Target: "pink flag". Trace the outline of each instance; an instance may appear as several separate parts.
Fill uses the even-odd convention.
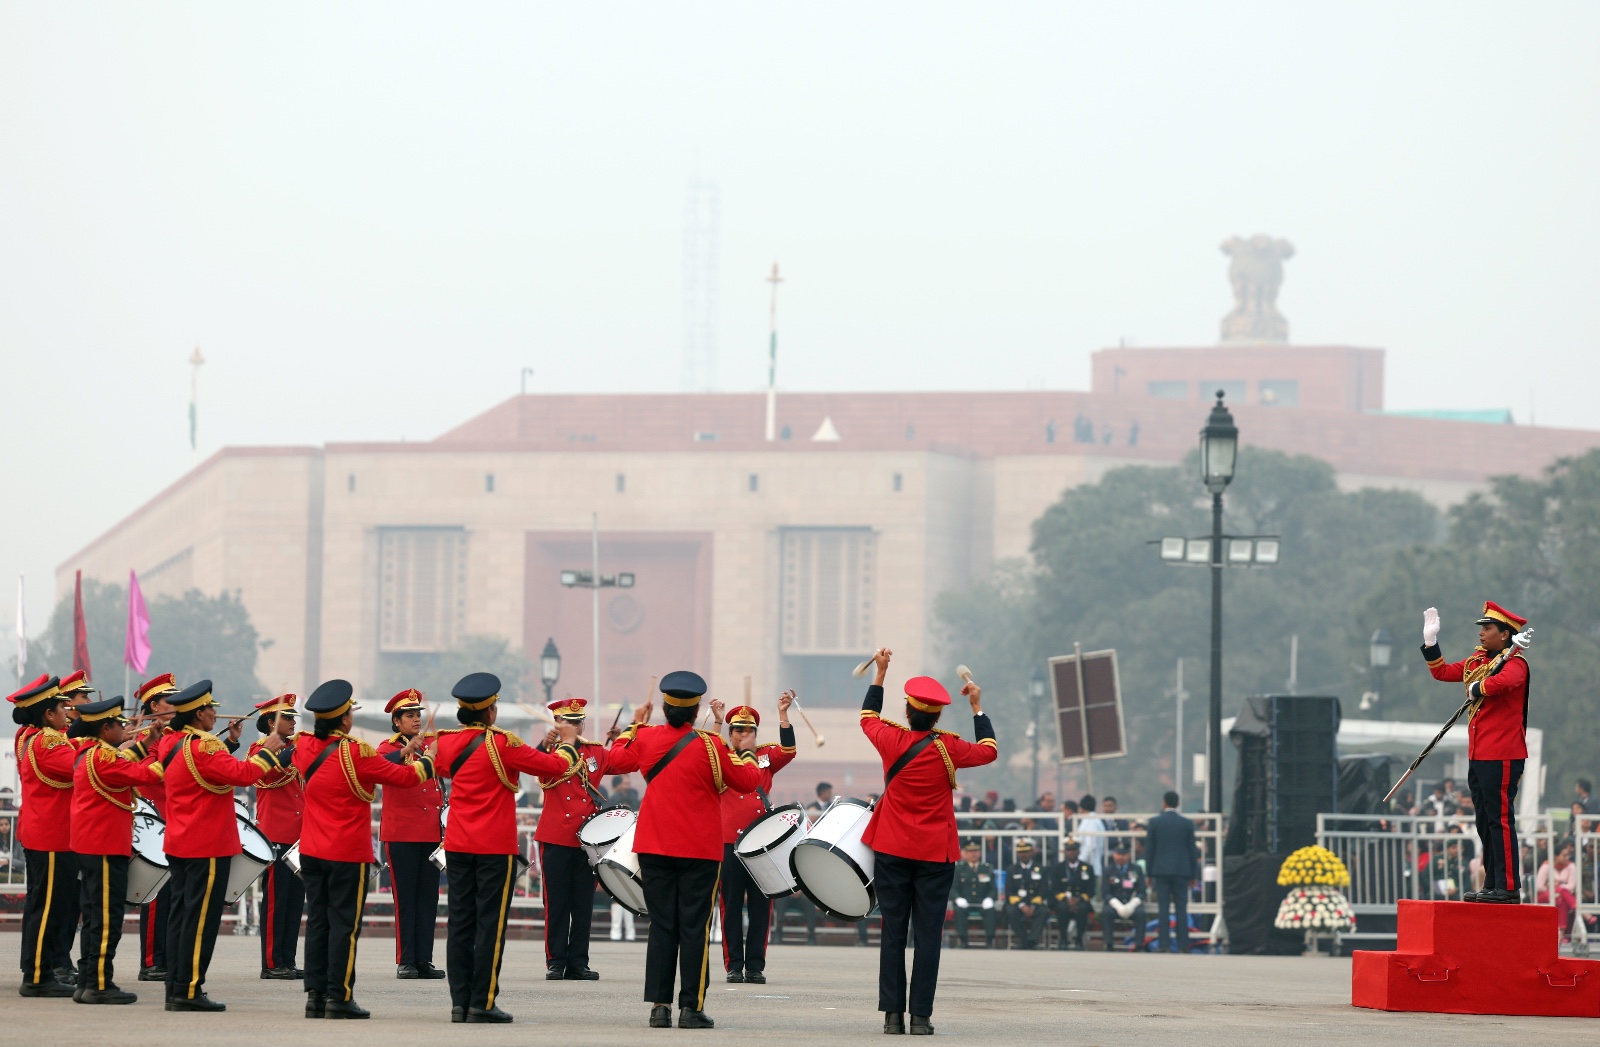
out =
[[[149,627],[149,616],[135,572],[130,570],[128,615],[124,663],[136,673],[144,674],[151,651],[148,635]]]

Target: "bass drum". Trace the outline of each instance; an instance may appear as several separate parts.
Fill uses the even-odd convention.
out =
[[[796,803],[773,809],[760,816],[740,833],[735,848],[735,854],[763,895],[770,900],[792,895],[798,888],[789,860],[792,851],[808,834],[809,824],[803,808]]]
[[[145,809],[136,805],[133,821],[132,855],[129,864],[125,901],[132,906],[143,905],[155,896],[170,879],[170,865],[164,853],[164,823],[154,812],[153,805]]]
[[[596,873],[602,887],[618,904],[638,916],[648,916],[638,858],[633,848],[636,824],[629,826],[616,841],[596,867]]]
[[[610,849],[637,821],[637,814],[626,805],[613,805],[599,809],[584,822],[577,835],[578,839],[591,867],[596,867]]]
[[[796,845],[789,855],[790,869],[799,887],[819,908],[840,919],[857,922],[870,914],[877,904],[872,883],[875,871],[875,853],[861,841],[871,816],[871,804],[855,798],[840,798],[831,803],[812,826],[806,838]]]
[[[225,904],[233,904],[263,875],[274,860],[274,851],[271,844],[254,823],[236,813],[238,832],[242,847],[242,853],[234,856],[230,864],[228,882],[225,897]]]

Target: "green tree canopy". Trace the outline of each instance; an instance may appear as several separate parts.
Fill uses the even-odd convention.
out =
[[[387,655],[382,658],[376,686],[367,689],[367,700],[382,702],[405,688],[415,688],[435,701],[449,701],[453,685],[471,672],[491,672],[502,680],[502,699],[510,701],[543,701],[538,682],[533,677],[534,665],[520,648],[515,648],[505,639],[482,635],[463,637],[456,646],[436,654],[399,656]]]

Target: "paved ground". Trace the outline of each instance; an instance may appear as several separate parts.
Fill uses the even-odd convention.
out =
[[[0,1044],[110,1043],[156,1047],[230,1041],[291,1042],[295,1047],[430,1043],[633,1045],[657,1038],[679,1042],[691,1037],[730,1043],[783,1045],[881,1041],[881,1019],[875,1012],[876,950],[842,947],[774,947],[766,986],[730,986],[716,980],[706,1003],[719,1028],[705,1033],[648,1029],[641,996],[643,944],[597,942],[593,964],[604,976],[598,983],[549,983],[542,981],[542,950],[536,942],[511,942],[504,967],[502,1004],[518,1017],[510,1026],[449,1025],[445,983],[395,981],[388,938],[374,934],[359,954],[357,1000],[375,1013],[369,1022],[311,1023],[302,1017],[303,998],[293,983],[259,981],[257,939],[229,937],[220,940],[209,983],[210,993],[230,1007],[224,1015],[172,1014],[162,1010],[159,986],[123,981],[145,995],[133,1006],[89,1008],[64,1000],[35,1000],[0,994]],[[1391,1014],[1349,1007],[1349,960],[974,951],[946,952],[935,1020],[938,1035],[1013,1044],[1156,1045],[1349,1044],[1594,1044],[1600,1037],[1600,1021]],[[0,933],[0,954],[16,955],[19,935]]]

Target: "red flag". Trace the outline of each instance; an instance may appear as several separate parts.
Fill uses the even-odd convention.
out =
[[[88,646],[87,630],[83,607],[81,581],[81,570],[76,571],[74,615],[73,620],[74,628],[73,671],[83,670],[89,679],[93,678]]]

